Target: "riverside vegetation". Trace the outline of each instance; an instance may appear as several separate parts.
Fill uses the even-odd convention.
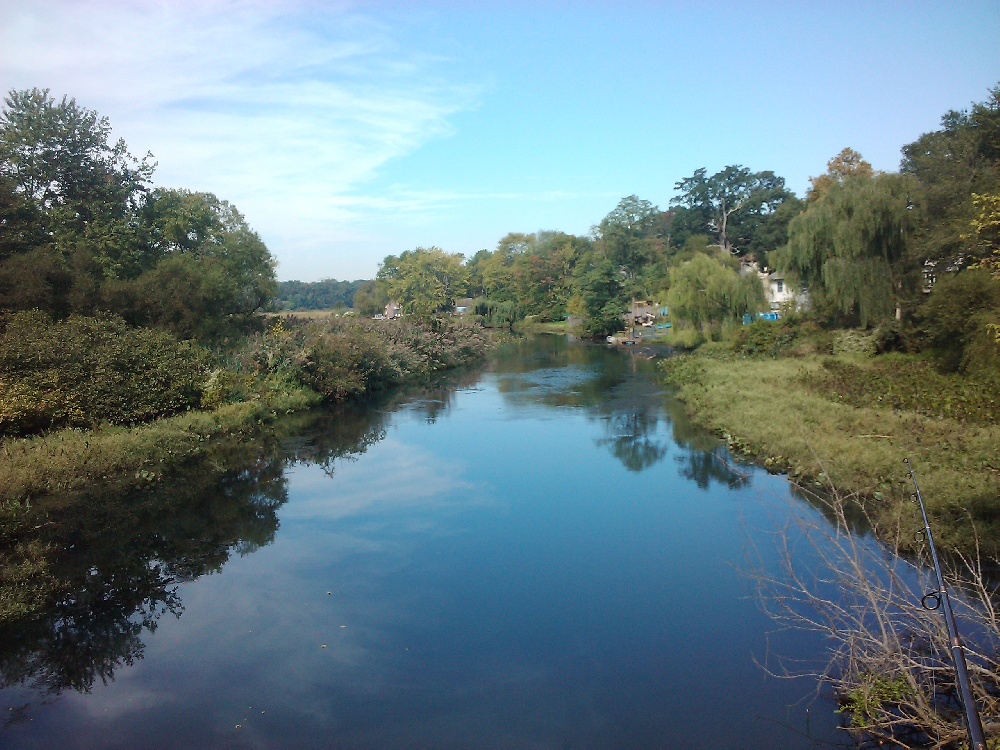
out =
[[[984,102],[944,114],[940,128],[904,146],[899,173],[880,173],[849,147],[833,158],[801,200],[772,172],[731,165],[711,174],[704,168],[679,181],[668,211],[628,195],[584,237],[557,232],[512,233],[471,257],[423,247],[388,256],[371,282],[325,282],[322,290],[291,285],[282,306],[352,303],[359,315],[375,315],[391,300],[402,306],[403,320],[374,322],[340,317],[266,318],[279,293],[270,252],[234,206],[208,193],[151,187],[152,157],[135,158],[100,115],[38,89],[10,92],[0,119],[0,397],[2,604],[9,616],[28,616],[39,555],[26,507],[33,497],[101,481],[152,485],[175,467],[209,454],[214,441],[246,439],[280,413],[358,397],[479,358],[487,346],[481,328],[449,317],[463,298],[479,324],[508,328],[527,322],[594,337],[617,331],[632,299],[666,302],[672,323],[666,342],[698,352],[666,366],[697,418],[726,435],[730,444],[803,483],[845,491],[861,500],[884,541],[903,545],[916,521],[904,498],[902,457],[909,456],[918,469],[940,539],[959,553],[1000,539],[997,413],[1000,341],[1000,86]],[[767,307],[754,265],[778,270],[789,289],[808,290],[808,306],[788,305],[781,322],[740,326],[740,320]],[[875,702],[885,716],[900,704],[891,697]]]

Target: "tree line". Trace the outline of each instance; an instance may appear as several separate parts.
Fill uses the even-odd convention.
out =
[[[469,258],[431,246],[385,257],[375,281],[360,289],[354,302],[361,313],[374,314],[392,298],[408,313],[423,314],[453,310],[457,298],[475,297],[479,311],[506,320],[531,316],[544,321],[576,316],[584,333],[598,335],[617,330],[632,298],[668,302],[673,318],[709,332],[764,307],[764,291],[756,274],[745,273],[750,263],[782,274],[789,286],[808,290],[809,318],[825,327],[871,327],[893,325],[911,332],[916,343],[937,349],[952,369],[964,367],[970,345],[987,352],[1000,320],[997,284],[1000,251],[1000,85],[968,110],[946,112],[939,128],[904,146],[898,173],[879,173],[857,152],[847,147],[828,162],[826,172],[812,179],[804,199],[796,196],[775,173],[732,164],[711,175],[704,167],[675,183],[676,195],[664,209],[634,195],[625,198],[584,237],[553,231],[507,234],[493,250],[482,250]]]

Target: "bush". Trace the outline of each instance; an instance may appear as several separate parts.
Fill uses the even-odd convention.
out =
[[[940,278],[920,314],[924,333],[940,369],[949,372],[988,369],[990,364],[1000,359],[1000,343],[994,349],[988,336],[990,324],[1000,323],[1000,279],[993,278],[987,270],[968,270]]]
[[[796,328],[779,321],[758,320],[749,325],[742,327],[736,334],[733,345],[734,352],[748,356],[767,357],[774,358],[790,349],[799,337]]]
[[[835,333],[833,339],[833,354],[841,354],[856,355],[866,357],[873,357],[878,353],[878,348],[875,334],[869,331],[854,329],[847,329]]]
[[[887,355],[863,366],[835,359],[826,359],[820,371],[804,376],[804,381],[809,387],[833,400],[857,407],[880,407],[909,411],[928,416],[948,418],[963,422],[995,424],[1000,414],[1000,379],[994,373],[992,378],[977,379],[939,373],[926,361],[909,356]]]
[[[484,356],[487,342],[481,328],[446,319],[405,319],[388,321],[333,317],[322,320],[295,320],[280,322],[265,331],[250,338],[245,346],[236,354],[231,366],[238,372],[264,379],[292,381],[309,388],[331,401],[358,398],[408,380],[469,363]]]
[[[36,311],[12,314],[0,320],[0,434],[23,435],[55,427],[92,427],[101,423],[136,424],[199,405],[208,357],[207,351],[189,342],[181,342],[166,333],[132,328],[115,316],[88,317],[72,316],[65,321],[53,322],[46,314]]]

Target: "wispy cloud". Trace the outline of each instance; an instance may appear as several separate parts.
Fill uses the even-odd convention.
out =
[[[288,246],[274,251],[307,250],[355,219],[363,207],[378,208],[378,204],[356,197],[385,164],[453,132],[449,117],[475,105],[480,88],[456,75],[453,61],[404,46],[392,27],[349,4],[252,2],[235,0],[121,3],[44,0],[38,2],[3,5],[1,20],[0,83],[5,89],[48,86],[54,95],[70,94],[82,105],[104,113],[136,153],[150,149],[160,164],[155,179],[158,184],[212,191],[236,203],[268,241],[275,237]]]

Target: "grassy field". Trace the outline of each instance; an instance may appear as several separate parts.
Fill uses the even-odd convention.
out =
[[[664,362],[669,380],[677,386],[695,420],[723,434],[735,451],[757,459],[771,470],[783,472],[806,486],[827,487],[858,495],[870,506],[886,537],[902,528],[902,540],[910,539],[918,524],[914,505],[906,500],[911,490],[904,458],[911,460],[942,543],[968,549],[976,536],[995,551],[1000,544],[1000,434],[993,395],[981,393],[971,397],[958,380],[932,384],[937,397],[928,408],[916,408],[926,401],[902,391],[921,387],[916,379],[888,378],[878,359],[817,357],[742,360],[716,346],[701,353]],[[914,358],[896,357],[891,367],[899,371],[918,370],[925,364]],[[956,411],[952,403],[962,399],[976,401]]]

